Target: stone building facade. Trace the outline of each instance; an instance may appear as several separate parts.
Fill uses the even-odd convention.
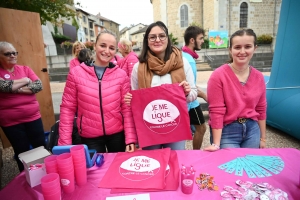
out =
[[[200,25],[207,31],[211,30],[228,31],[229,36],[237,30],[241,28],[250,28],[254,30],[258,36],[263,34],[267,34],[272,36],[276,39],[281,4],[282,0],[150,0],[153,6],[153,15],[154,21],[160,20],[166,24],[170,33],[177,37],[181,47],[183,44],[183,34],[188,25],[193,24]]]

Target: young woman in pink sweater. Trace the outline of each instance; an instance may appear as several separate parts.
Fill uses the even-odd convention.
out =
[[[228,64],[224,64],[213,72],[208,82],[207,94],[209,106],[209,123],[211,130],[211,145],[204,150],[213,151],[223,148],[265,148],[266,134],[266,89],[263,74],[250,65],[248,65],[257,47],[256,42],[256,35],[252,29],[244,29],[235,32],[230,38],[229,50],[231,59]]]

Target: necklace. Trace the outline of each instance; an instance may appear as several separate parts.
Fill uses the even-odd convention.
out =
[[[232,69],[233,69],[238,72],[243,72],[249,68],[249,64],[245,69],[242,70],[239,70],[235,68],[232,64],[231,62],[229,65]]]

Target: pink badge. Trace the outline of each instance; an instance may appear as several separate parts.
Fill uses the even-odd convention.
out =
[[[9,79],[10,77],[10,75],[9,74],[5,74],[4,77],[4,78]]]

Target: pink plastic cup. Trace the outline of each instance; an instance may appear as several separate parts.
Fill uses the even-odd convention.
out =
[[[82,160],[78,162],[73,162],[74,167],[77,166],[86,166],[86,160]]]
[[[85,150],[83,145],[77,145],[70,148],[70,152],[73,156],[73,153],[75,155],[79,154],[80,155],[85,155]]]
[[[69,173],[74,172],[74,170],[73,165],[72,167],[60,168],[58,168],[58,172],[59,174],[64,173]]]
[[[59,199],[61,195],[60,180],[59,175],[56,173],[52,173],[45,175],[41,180],[42,193],[43,193],[45,200],[46,198],[45,196],[50,196],[48,195],[56,194],[56,195],[53,199],[56,199],[56,196],[60,196],[59,197]]]
[[[181,189],[184,194],[191,194],[193,192],[194,182],[195,173],[191,173],[193,174],[181,174]]]
[[[72,193],[75,189],[75,179],[74,172],[72,173],[61,173],[60,176],[61,183],[63,191],[66,193]]]
[[[87,182],[87,173],[86,166],[79,168],[75,168],[74,173],[75,171],[75,179],[78,186],[81,186],[86,184]]]
[[[53,155],[46,157],[44,160],[45,165],[47,174],[52,173],[56,173],[58,172],[57,167],[57,163],[56,159],[57,155]]]
[[[73,162],[72,155],[69,153],[64,153],[59,155],[58,155],[56,159],[57,161],[57,165],[73,164]]]
[[[61,200],[61,191],[58,192],[50,194],[43,194],[44,198],[44,200]]]

